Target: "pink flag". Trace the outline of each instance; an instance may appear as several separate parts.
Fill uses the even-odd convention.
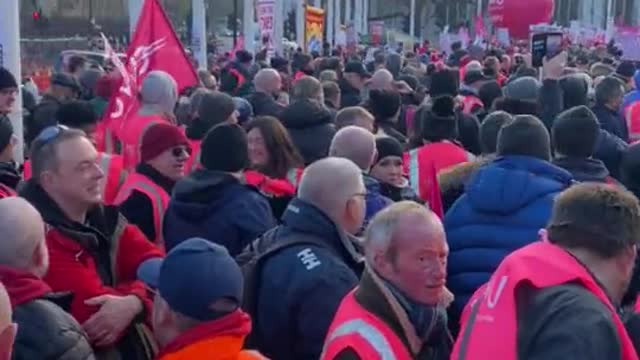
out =
[[[476,16],[474,19],[474,30],[476,38],[483,38],[487,35],[486,34],[484,23],[482,16]]]
[[[122,125],[130,118],[136,114],[139,108],[138,94],[142,81],[150,71],[159,70],[164,71],[171,75],[177,83],[179,92],[185,88],[198,84],[196,73],[158,0],[145,0],[132,40],[127,51],[127,57],[122,74],[122,81],[117,92],[111,98],[105,114],[105,125],[118,136]]]

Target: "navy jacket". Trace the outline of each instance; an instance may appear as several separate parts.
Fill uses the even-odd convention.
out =
[[[539,230],[546,226],[551,214],[552,206],[555,196],[572,184],[572,175],[565,170],[557,167],[548,162],[531,157],[519,156],[505,156],[497,159],[480,169],[467,185],[464,196],[458,199],[446,214],[444,223],[450,249],[447,285],[456,297],[450,309],[452,320],[451,325],[455,327],[461,311],[475,290],[487,281],[505,256],[519,248],[537,240]]]
[[[296,233],[304,233],[316,237],[327,246],[295,245],[284,249],[265,261],[260,275],[259,288],[257,292],[257,328],[259,334],[258,349],[266,356],[274,360],[317,360],[320,356],[326,334],[343,297],[358,284],[358,280],[362,267],[358,254],[352,244],[353,238],[337,228],[332,221],[317,208],[310,204],[296,198],[289,205],[282,218],[283,224],[278,227],[274,241]]]
[[[629,139],[628,130],[626,123],[620,115],[618,111],[611,110],[603,105],[595,105],[592,109],[598,120],[600,124],[601,128],[616,136],[620,138],[626,142]]]
[[[628,148],[628,144],[620,138],[603,129],[600,129],[600,133],[596,145],[596,149],[594,153],[594,158],[601,160],[607,168],[611,176],[616,179],[620,179],[620,168],[623,156],[626,152]]]
[[[164,238],[167,252],[183,241],[192,237],[200,237],[225,246],[232,256],[237,255],[245,246],[268,230],[276,225],[268,201],[257,191],[243,184],[237,179],[229,174],[201,169],[194,172],[177,183],[165,215],[163,226]]]

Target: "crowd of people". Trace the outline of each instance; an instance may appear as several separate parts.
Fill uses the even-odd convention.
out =
[[[26,163],[13,162],[16,139],[9,119],[20,85],[6,68],[0,71],[0,359],[314,359],[331,360],[378,359],[637,359],[640,348],[640,268],[636,267],[640,229],[640,134],[640,72],[634,63],[620,60],[604,46],[565,51],[533,69],[529,54],[511,49],[467,51],[457,42],[448,57],[424,44],[420,53],[376,50],[370,63],[360,53],[294,54],[292,60],[276,57],[269,62],[242,49],[198,72],[200,85],[180,90],[168,72],[149,71],[139,89],[140,106],[110,141],[104,111],[118,84],[119,75],[88,67],[86,59],[73,58],[68,69],[53,76],[50,89],[41,97],[24,88]]]

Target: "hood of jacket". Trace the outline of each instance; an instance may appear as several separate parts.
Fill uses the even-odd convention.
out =
[[[381,192],[381,185],[379,181],[373,177],[365,173],[363,173],[363,180],[367,193],[371,193],[378,194]]]
[[[4,266],[0,266],[0,281],[5,287],[10,298],[12,307],[13,308],[36,299],[41,298],[50,293],[52,293],[52,289],[43,280],[28,272]]]
[[[177,182],[174,188],[171,206],[174,210],[176,215],[190,221],[198,221],[206,219],[213,210],[221,208],[227,204],[235,189],[245,188],[241,181],[228,173],[199,169]]]
[[[1,183],[15,190],[20,182],[21,181],[21,177],[16,167],[15,163],[11,162],[0,162],[0,183]]]
[[[284,110],[281,116],[281,121],[286,128],[293,129],[302,129],[322,125],[327,125],[331,124],[332,120],[331,112],[322,104],[313,100],[300,100],[295,102],[294,102]]]
[[[548,162],[531,157],[523,156],[506,156],[497,159],[479,170],[466,187],[466,192],[471,207],[481,212],[505,215],[518,211],[540,198],[552,193],[560,192],[572,183],[572,177],[570,173]]]
[[[559,157],[552,160],[553,164],[570,172],[576,181],[587,182],[585,181],[604,182],[609,175],[609,172],[604,164],[601,160],[592,158],[583,158]]]
[[[560,86],[563,92],[564,108],[567,109],[578,106],[588,104],[588,86],[584,79],[580,77],[574,76],[568,76],[560,79]]]

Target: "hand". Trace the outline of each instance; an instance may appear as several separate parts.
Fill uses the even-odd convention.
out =
[[[551,59],[543,58],[543,78],[556,80],[562,77],[568,58],[568,54],[565,50]]]
[[[103,295],[85,301],[86,305],[100,306],[100,309],[85,322],[82,326],[86,332],[92,344],[97,347],[104,347],[112,345],[117,341],[120,334],[128,327],[135,316],[143,310],[143,306],[141,300],[135,296],[131,295],[127,296]]]

